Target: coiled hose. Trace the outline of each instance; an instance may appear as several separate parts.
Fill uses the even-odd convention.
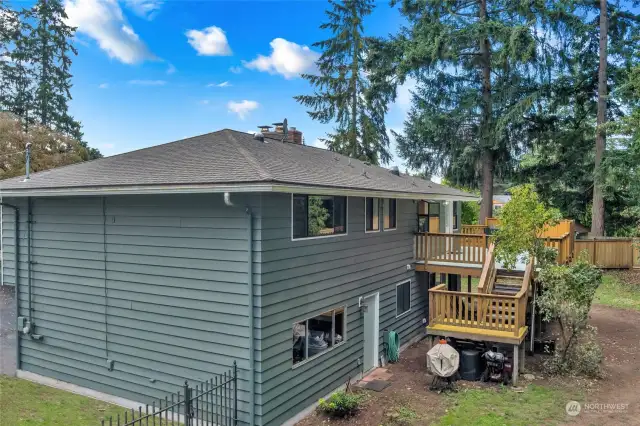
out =
[[[388,331],[387,359],[390,363],[394,363],[398,362],[399,358],[399,338],[398,334],[394,331]]]

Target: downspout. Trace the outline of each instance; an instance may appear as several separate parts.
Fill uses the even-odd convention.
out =
[[[14,274],[15,278],[14,285],[14,298],[16,309],[16,324],[18,323],[17,319],[19,315],[19,293],[20,289],[19,284],[20,279],[19,266],[19,253],[20,249],[19,238],[20,211],[17,206],[1,202],[0,205],[14,209],[15,214],[14,215],[14,243],[15,247],[14,252]],[[20,334],[20,330],[16,326],[16,370],[21,370]]]
[[[255,418],[255,361],[254,320],[254,302],[253,279],[253,215],[250,207],[246,207],[246,211],[248,222],[248,232],[247,239],[248,257],[247,261],[248,265],[248,275],[247,280],[248,284],[249,322],[249,370],[250,376],[249,380],[250,392],[249,398],[250,408],[249,424],[253,426]]]
[[[248,205],[245,210],[247,217],[247,270],[249,325],[249,426],[255,426],[255,363],[254,302],[253,277],[253,216],[251,208]],[[230,193],[224,192],[224,204],[232,208],[233,204],[230,198]]]

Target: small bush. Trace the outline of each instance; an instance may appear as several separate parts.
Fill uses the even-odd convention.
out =
[[[366,397],[364,394],[345,391],[339,391],[334,393],[327,399],[320,399],[319,401],[318,410],[328,415],[336,417],[343,417],[355,414],[360,408]]]
[[[600,367],[603,359],[603,354],[600,346],[597,341],[597,333],[595,328],[591,326],[587,326],[584,330],[580,331],[575,343],[570,347],[564,357],[561,351],[556,351],[554,355],[545,362],[544,366],[547,371],[552,374],[569,375],[583,375],[593,377],[601,377],[601,371]]]

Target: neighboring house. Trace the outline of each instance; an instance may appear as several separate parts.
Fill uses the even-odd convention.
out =
[[[511,197],[510,195],[506,194],[502,195],[494,195],[493,198],[493,207],[494,217],[495,217],[498,211],[503,208],[505,204],[510,201]]]
[[[221,131],[106,158],[33,174],[29,180],[14,178],[0,182],[3,195],[4,284],[15,285],[18,276],[19,316],[25,319],[18,346],[18,375],[41,375],[142,403],[178,390],[185,380],[198,383],[238,363],[240,423],[279,426],[348,380],[378,365],[385,330],[398,331],[402,345],[424,333],[423,318],[428,318],[427,285],[419,285],[426,273],[414,271],[414,234],[418,229],[419,213],[437,222],[438,230],[452,232],[459,221],[458,201],[478,200],[473,195],[420,179],[406,176],[320,149],[230,130]],[[313,336],[323,331],[324,343],[306,348],[303,343],[307,327]],[[6,204],[19,207],[19,245],[15,246],[15,211]],[[19,273],[13,257],[19,249]]]

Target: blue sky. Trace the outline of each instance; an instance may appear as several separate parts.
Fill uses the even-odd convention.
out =
[[[318,28],[325,19],[324,11],[328,3],[320,0],[288,1],[76,0],[67,0],[66,8],[71,24],[78,27],[76,45],[79,52],[72,65],[73,81],[71,113],[82,122],[86,140],[107,156],[225,128],[247,131],[287,118],[290,124],[303,132],[307,144],[316,144],[333,127],[315,122],[308,117],[305,110],[292,96],[310,92],[310,85],[298,75],[309,70],[318,54],[310,45],[330,35]],[[390,7],[387,1],[380,1],[373,15],[365,20],[367,35],[385,35],[396,32],[402,22],[399,13]],[[401,91],[398,101],[391,108],[387,121],[389,128],[400,129],[409,104],[408,86]],[[396,157],[392,164],[403,165]]]

